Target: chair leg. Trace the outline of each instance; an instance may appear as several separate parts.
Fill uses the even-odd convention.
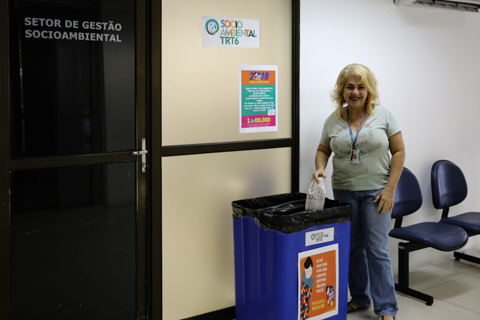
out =
[[[466,254],[460,252],[456,252],[455,250],[454,255],[456,261],[457,259],[457,261],[461,259],[464,260],[478,264],[480,264],[480,258]]]
[[[434,299],[433,297],[412,289],[409,286],[409,253],[414,251],[428,247],[423,244],[408,242],[410,243],[399,243],[398,250],[399,265],[398,266],[398,285],[396,282],[395,287],[396,291],[410,296],[423,301],[430,307],[433,303]]]

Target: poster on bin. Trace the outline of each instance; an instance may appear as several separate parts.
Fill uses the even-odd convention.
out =
[[[338,294],[338,244],[334,244],[328,246],[298,253],[298,277],[299,281],[298,302],[298,320],[303,320],[307,319],[314,320],[319,320],[328,318],[338,314],[337,298]]]
[[[240,133],[269,132],[274,131],[278,131],[278,88],[277,84],[278,76],[278,66],[260,65],[240,65]]]

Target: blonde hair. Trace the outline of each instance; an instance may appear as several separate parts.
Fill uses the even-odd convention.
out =
[[[377,88],[378,84],[378,81],[371,70],[367,67],[363,65],[354,63],[346,66],[340,73],[333,91],[331,93],[331,97],[336,104],[336,113],[340,118],[342,112],[345,101],[343,97],[343,94],[346,83],[351,76],[358,76],[365,87],[368,93],[368,97],[366,101],[366,111],[369,113],[373,112],[374,107],[379,104],[379,97]]]

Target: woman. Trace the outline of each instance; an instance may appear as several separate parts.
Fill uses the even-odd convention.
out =
[[[351,242],[349,286],[352,299],[348,304],[347,312],[352,312],[370,307],[373,299],[374,311],[381,320],[393,320],[398,312],[391,262],[388,250],[388,234],[396,187],[403,168],[405,157],[405,149],[402,134],[398,124],[390,110],[378,104],[377,80],[372,72],[365,66],[358,64],[351,64],[344,68],[339,74],[335,88],[331,95],[337,106],[337,110],[329,116],[325,123],[315,159],[316,171],[313,175],[313,179],[326,178],[325,168],[332,151],[334,151],[332,183],[335,200],[348,202],[354,205],[351,226]]]

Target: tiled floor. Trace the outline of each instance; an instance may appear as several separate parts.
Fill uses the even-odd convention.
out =
[[[480,265],[464,261],[455,261],[453,257],[447,260],[430,264],[411,270],[410,271],[410,287],[414,289],[430,295],[434,297],[434,302],[432,306],[428,306],[423,302],[397,292],[397,297],[400,310],[395,320],[480,320]],[[369,309],[353,313],[347,315],[347,320],[377,320],[378,316],[373,313],[373,307]],[[478,257],[480,254],[479,250],[468,253]]]
[[[456,261],[452,258],[444,261],[426,265],[410,271],[410,287],[414,289],[433,296],[434,300],[433,306],[428,306],[423,302],[401,294],[397,292],[397,297],[400,310],[396,318],[398,320],[415,320],[419,319],[436,320],[459,320],[480,319],[480,265],[475,264],[463,261]],[[374,313],[372,308],[358,312],[348,314],[347,320],[365,320],[370,319],[375,320],[378,318]]]

